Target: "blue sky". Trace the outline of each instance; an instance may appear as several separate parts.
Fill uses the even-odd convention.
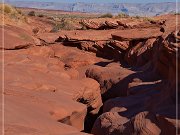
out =
[[[115,2],[122,3],[149,3],[164,2],[176,2],[176,0],[10,0],[13,1],[34,1],[49,2],[91,2],[95,3],[93,2],[104,3],[117,3]]]

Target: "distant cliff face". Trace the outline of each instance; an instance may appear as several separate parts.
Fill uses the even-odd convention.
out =
[[[6,2],[15,6],[20,7],[38,8],[45,9],[51,9],[69,11],[75,11],[93,13],[111,13],[115,14],[123,12],[124,13],[131,15],[149,16],[153,16],[177,11],[176,10],[176,3],[171,2],[161,3],[136,4],[128,3],[67,3],[49,2],[26,2],[16,1],[7,0]]]

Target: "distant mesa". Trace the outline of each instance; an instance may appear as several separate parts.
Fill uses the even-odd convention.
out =
[[[17,1],[7,0],[6,3],[11,4],[17,7],[37,8],[42,9],[46,9],[59,10],[75,12],[78,11],[78,12],[97,13],[111,13],[115,14],[120,13],[125,13],[132,16],[137,16],[135,15],[142,16],[154,16],[176,12],[176,3],[174,2],[154,3],[141,3],[143,4],[137,3],[93,3],[86,3],[80,2],[74,3],[70,3],[50,2],[39,2],[21,1]]]

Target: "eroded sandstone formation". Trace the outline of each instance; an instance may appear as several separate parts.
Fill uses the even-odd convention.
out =
[[[0,62],[5,73],[1,72],[1,77],[4,73],[4,90],[1,90],[5,98],[5,133],[8,135],[32,134],[33,135],[49,134],[56,135],[86,135],[82,131],[91,133],[95,135],[117,135],[121,134],[134,135],[172,135],[176,134],[176,124],[179,120],[176,121],[176,105],[179,105],[176,101],[176,95],[180,93],[178,87],[180,82],[176,80],[177,74],[179,70],[179,49],[180,33],[176,26],[171,20],[175,19],[176,15],[158,16],[155,21],[141,21],[128,19],[118,20],[106,19],[83,20],[81,23],[88,29],[94,30],[63,30],[56,33],[44,32],[40,26],[39,31],[34,35],[31,31],[26,30],[19,26],[7,25],[4,27],[5,41],[1,46],[1,57]],[[35,25],[41,26],[43,22],[39,22],[34,18],[30,21]],[[34,27],[27,27],[32,30]]]
[[[119,134],[138,134],[142,135],[149,134],[159,135],[160,134],[165,135],[172,134],[176,134],[180,127],[176,127],[176,122],[179,122],[179,119],[176,119],[176,105],[179,106],[179,103],[176,102],[176,94],[180,95],[179,94],[179,89],[176,87],[179,86],[179,81],[176,80],[176,76],[179,76],[176,71],[180,70],[175,68],[179,62],[179,55],[176,53],[179,49],[179,39],[176,29],[171,29],[172,31],[165,32],[162,36],[159,36],[151,41],[142,45],[138,46],[138,44],[130,50],[135,53],[135,57],[129,57],[129,59],[133,59],[130,65],[136,66],[134,68],[141,71],[141,73],[130,74],[126,77],[124,82],[120,81],[118,85],[119,91],[120,92],[126,89],[127,95],[126,97],[121,97],[117,96],[117,98],[111,99],[105,102],[103,109],[103,113],[96,121],[92,130],[92,133],[96,135],[104,135],[108,134],[112,135]],[[143,57],[148,58],[143,61],[142,57],[138,57],[138,51],[141,51],[141,55],[145,55]],[[144,63],[139,65],[139,61],[142,61]],[[149,54],[145,51],[152,51]],[[148,50],[144,51],[145,46]],[[111,92],[118,92],[116,90]]]

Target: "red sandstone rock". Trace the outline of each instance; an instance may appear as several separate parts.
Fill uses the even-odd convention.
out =
[[[122,21],[117,21],[118,25],[124,27],[122,28],[127,28],[130,27],[126,24],[121,22]]]
[[[105,99],[111,98],[114,97],[115,94],[113,93],[112,89],[114,89],[115,92],[120,94],[116,95],[117,96],[123,94],[118,90],[120,90],[116,85],[118,82],[122,80],[126,77],[131,73],[133,73],[132,71],[122,68],[118,63],[110,64],[104,67],[97,66],[93,66],[88,69],[87,68],[86,75],[87,77],[92,78],[99,82],[101,89],[101,93]]]
[[[111,29],[115,29],[118,28],[119,25],[118,22],[109,21],[105,21],[105,23],[107,27],[107,28]]]
[[[102,104],[101,95],[106,101],[103,107],[103,113],[96,121],[91,132],[95,135],[139,134],[142,135],[148,134],[163,135],[175,134],[176,122],[175,116],[176,88],[176,75],[176,53],[179,49],[179,31],[175,32],[176,25],[172,21],[177,16],[171,15],[160,17],[154,17],[160,21],[153,21],[153,22],[129,19],[120,19],[118,23],[114,18],[110,19],[93,19],[85,24],[91,29],[99,29],[97,30],[83,30],[63,31],[56,33],[43,33],[45,26],[39,20],[38,27],[40,30],[34,38],[29,32],[18,27],[6,26],[5,29],[6,42],[4,49],[15,49],[13,50],[5,50],[5,76],[4,81],[5,89],[4,93],[5,97],[5,132],[7,135],[22,134],[35,134],[39,135],[44,134],[81,135],[80,131],[84,129],[84,124],[91,123],[96,118]],[[33,20],[32,16],[32,25],[38,22]],[[117,30],[98,30],[101,29],[116,29]],[[32,47],[32,45],[39,45],[39,47]],[[164,24],[164,18],[168,18]],[[4,60],[1,58],[1,66]],[[85,79],[85,71],[87,78]],[[20,37],[23,33],[23,38]],[[99,58],[95,56],[104,57]],[[28,37],[29,39],[23,39]]]
[[[80,23],[85,27],[88,29],[97,29],[95,30],[99,29],[103,29],[104,25],[103,23],[100,23],[89,20],[82,20]]]
[[[149,39],[158,37],[162,35],[164,33],[160,32],[160,29],[158,28],[147,28],[145,29],[134,29],[122,30],[116,33],[112,34],[112,38],[116,40],[123,41],[139,40],[145,39]]]
[[[15,123],[12,126],[16,129],[18,133],[27,133],[30,129],[34,129],[34,133],[40,134],[45,132],[46,133],[58,134],[59,132],[63,134],[74,133],[83,130],[84,125],[83,124],[86,113],[87,107],[91,107],[91,112],[95,115],[102,104],[100,93],[98,95],[99,84],[95,81],[90,79],[78,80],[72,80],[70,75],[68,73],[69,71],[64,70],[64,64],[59,60],[53,57],[57,54],[49,47],[36,47],[25,50],[5,51],[5,95],[6,101],[5,105],[6,119],[7,120],[5,128],[6,128],[7,132],[14,132],[10,128],[11,123]],[[82,98],[89,101],[87,106],[79,103],[75,101]],[[23,125],[26,131],[21,131],[18,129],[18,125]],[[63,124],[67,124],[76,127],[77,129],[71,127]],[[79,93],[78,99],[74,99],[77,93]],[[91,86],[94,82],[94,87]],[[81,102],[85,104],[87,103]]]
[[[112,41],[111,40],[109,44],[117,50],[122,52],[127,50],[129,47],[129,43],[127,42],[123,42],[115,40]]]
[[[73,48],[68,48],[61,45],[56,45],[52,46],[52,48],[53,49],[55,53],[55,57],[59,58],[62,62],[64,62],[66,67],[72,68],[76,68],[90,65],[97,63],[99,60],[94,54],[78,50],[77,48],[71,49]]]
[[[156,38],[154,38],[150,39],[141,41],[134,42],[130,42],[129,48],[126,52],[125,57],[125,61],[130,65],[142,66],[148,62],[150,60],[151,60],[153,54],[152,49],[154,45],[154,43],[156,40]]]
[[[153,59],[149,59],[149,63],[153,69],[153,70],[149,67],[152,71],[145,70],[146,74],[145,73],[140,76],[133,76],[138,77],[142,81],[134,80],[134,84],[129,83],[128,87],[128,91],[131,91],[129,96],[122,98],[118,98],[112,99],[106,102],[104,106],[104,111],[105,113],[100,116],[96,121],[92,130],[92,133],[96,135],[115,134],[142,134],[140,135],[149,134],[171,134],[171,133],[175,134],[176,130],[175,121],[175,86],[176,86],[175,79],[176,74],[175,65],[175,47],[179,47],[178,45],[174,46],[175,44],[175,35],[172,33],[168,35],[163,35],[164,38],[160,37],[154,43],[153,50],[154,52],[152,56]],[[161,80],[151,84],[149,83],[144,83],[148,80],[154,81],[159,78]],[[152,75],[148,79],[148,72]],[[120,90],[125,89],[122,87],[118,87]],[[167,61],[171,59],[172,63]],[[122,83],[128,83],[127,80]],[[123,86],[121,83],[119,86]],[[140,92],[134,92],[138,90]],[[144,112],[145,109],[148,112]]]
[[[21,28],[13,26],[6,26],[2,27],[1,25],[0,32],[1,30],[0,35],[0,40],[4,42],[0,45],[0,48],[5,49],[16,49],[27,48],[33,45],[34,43],[33,37],[28,32]],[[3,37],[3,32],[4,34],[4,39],[2,39]]]

